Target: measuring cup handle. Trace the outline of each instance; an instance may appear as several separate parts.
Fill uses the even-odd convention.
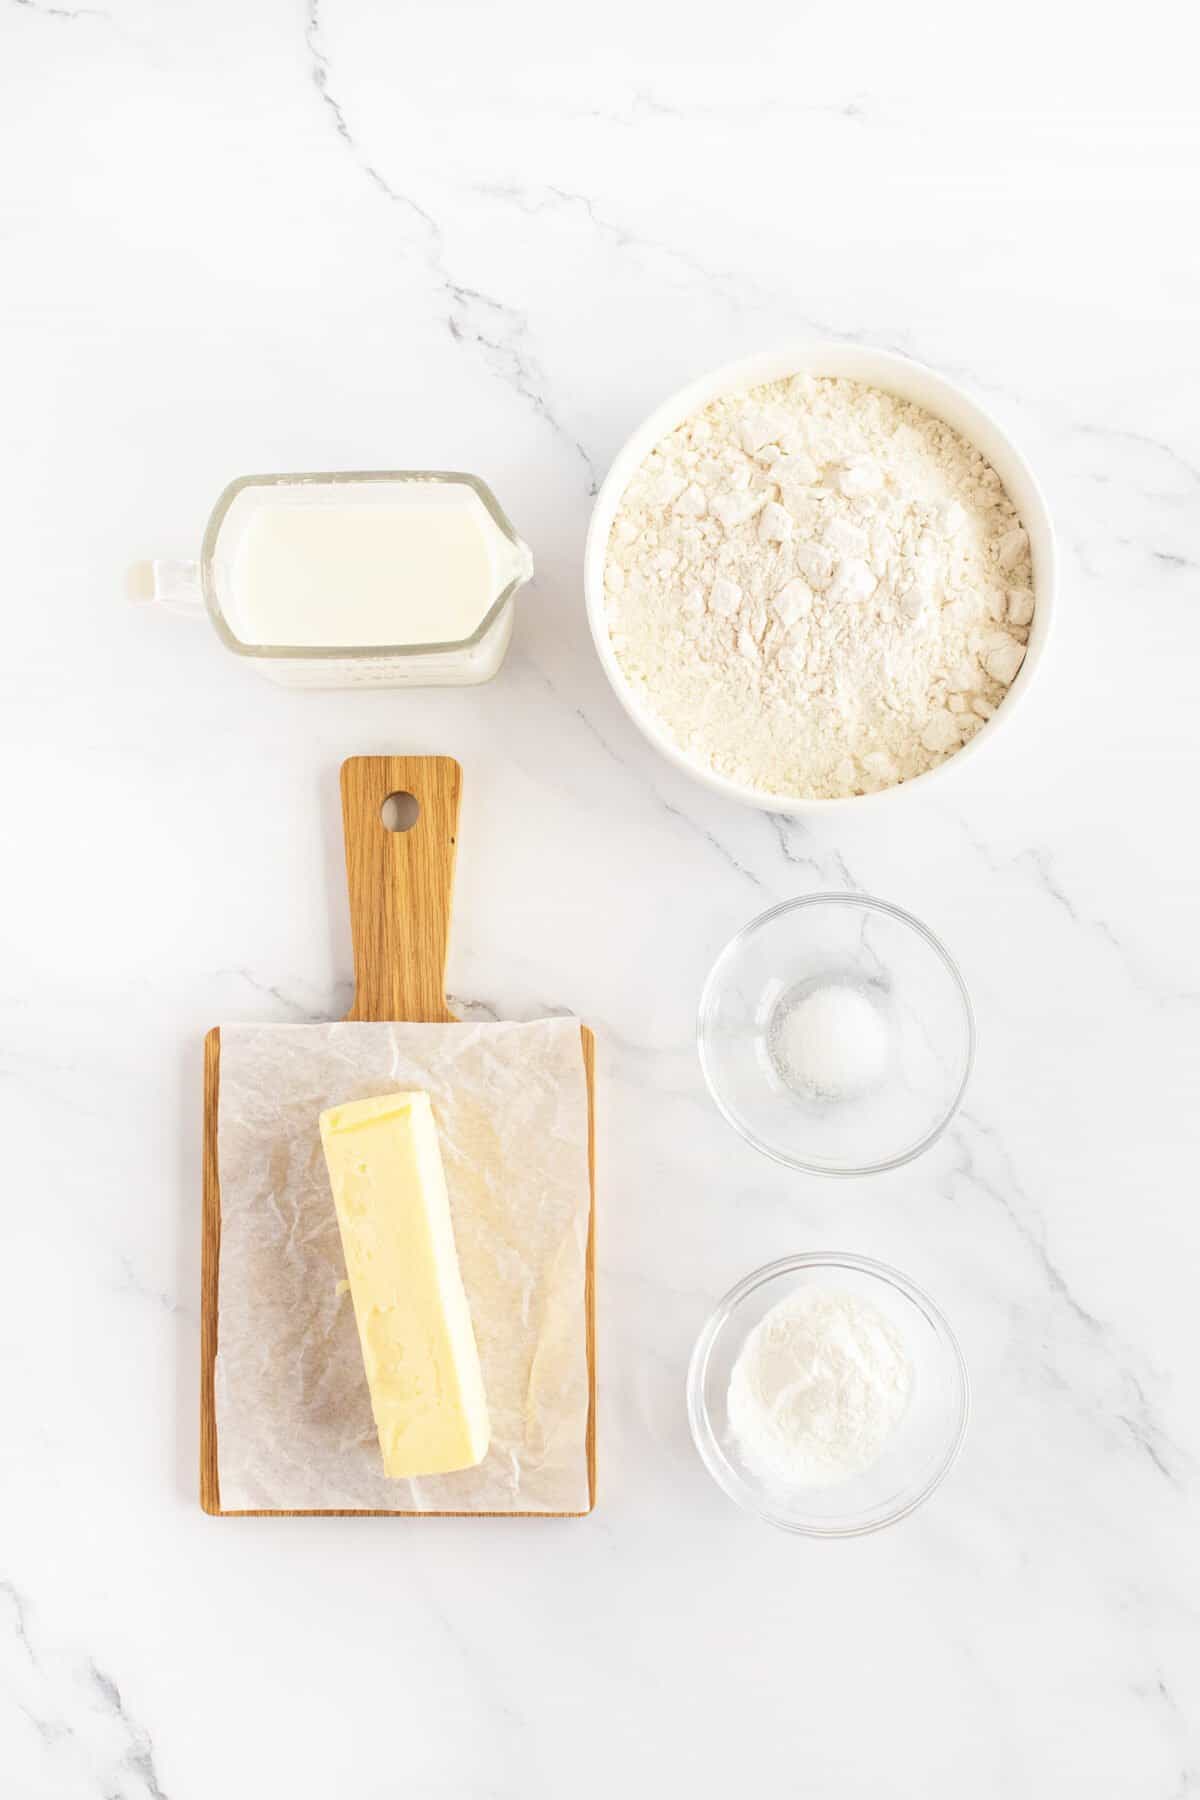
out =
[[[151,560],[134,564],[127,573],[127,590],[129,599],[137,603],[156,602],[170,612],[186,617],[201,618],[206,616],[198,562],[183,560]]]

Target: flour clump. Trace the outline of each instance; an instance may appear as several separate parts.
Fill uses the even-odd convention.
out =
[[[919,406],[858,382],[800,375],[717,399],[662,439],[631,478],[614,519],[604,565],[607,615],[614,651],[633,690],[684,751],[717,774],[770,793],[833,798],[875,791],[922,774],[959,750],[995,712],[1021,667],[1035,610],[1029,540],[996,472],[968,440]]]

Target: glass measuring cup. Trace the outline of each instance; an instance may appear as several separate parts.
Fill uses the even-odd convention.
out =
[[[198,561],[160,560],[141,563],[131,571],[131,596],[192,616],[207,616],[228,649],[252,661],[266,678],[288,685],[309,687],[467,685],[487,681],[498,671],[511,638],[514,595],[533,575],[532,557],[485,483],[471,474],[441,471],[398,471],[253,475],[237,479],[223,491],[208,521]],[[329,593],[328,616],[336,624],[317,633],[297,628],[294,641],[276,628],[267,642],[255,625],[249,546],[269,513],[337,511],[339,531],[353,530],[352,512],[376,513],[399,506],[461,512],[463,527],[477,537],[479,588],[468,629],[461,610],[445,640],[430,641],[428,630],[406,635],[402,607],[397,603],[394,624],[375,641],[336,642],[337,595]],[[271,612],[279,617],[282,597],[275,594]],[[426,577],[436,584],[437,568]]]

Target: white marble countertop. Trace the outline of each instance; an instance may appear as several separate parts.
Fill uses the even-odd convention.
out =
[[[0,716],[10,867],[3,913],[4,1423],[0,1496],[0,1787],[15,1800],[289,1800],[786,1793],[841,1800],[1131,1796],[1168,1800],[1200,1791],[1196,1203],[1200,391],[1195,22],[1169,0],[1149,0],[1115,27],[1062,5],[705,9],[678,5],[284,3],[8,0],[0,14],[6,603]],[[601,1039],[600,1507],[586,1523],[210,1520],[196,1504],[201,1037],[214,1021],[337,1016],[350,990],[336,767],[356,751],[453,752],[467,776],[450,988],[482,1017],[574,1008]],[[816,333],[898,347],[963,381],[1011,428],[1043,477],[1065,550],[1060,629],[1022,721],[961,777],[894,811],[811,824],[735,809],[656,758],[616,705],[588,643],[579,579],[592,488],[630,426],[680,382],[730,357]],[[316,695],[272,689],[197,626],[123,603],[123,569],[136,555],[190,554],[220,486],[249,469],[421,465],[478,469],[533,546],[538,567],[502,677],[480,691]],[[738,1276],[780,1253],[825,1246],[881,1256],[928,1287],[957,1327],[974,1377],[974,1422],[961,1463],[929,1506],[895,1529],[848,1544],[793,1540],[737,1513],[692,1451],[681,1396],[689,1345],[712,1303]],[[830,1185],[773,1167],[737,1140],[705,1097],[692,1043],[696,995],[716,947],[772,900],[850,884],[915,910],[957,955],[977,1005],[981,1053],[963,1116],[924,1160],[876,1180]]]

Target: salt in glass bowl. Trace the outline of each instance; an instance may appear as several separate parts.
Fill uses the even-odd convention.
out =
[[[698,1050],[707,1085],[722,1114],[756,1148],[786,1166],[824,1175],[859,1175],[897,1167],[928,1149],[953,1117],[965,1090],[973,1059],[975,1035],[971,1003],[961,976],[946,950],[923,924],[896,906],[855,893],[825,893],[785,901],[751,921],[721,952],[707,980],[698,1012]],[[813,993],[846,987],[872,1007],[883,1033],[881,1064],[866,1090],[835,1098],[804,1090],[791,1081],[777,1053],[780,1017]]]
[[[697,1450],[717,1485],[745,1510],[786,1531],[814,1537],[852,1537],[876,1531],[909,1515],[939,1487],[962,1449],[969,1413],[969,1379],[959,1343],[939,1309],[906,1276],[881,1263],[846,1253],[814,1253],[788,1257],[751,1273],[725,1296],[703,1328],[692,1355],[686,1386],[689,1421]],[[760,1471],[744,1452],[728,1420],[728,1392],[731,1373],[749,1334],[769,1311],[802,1288],[849,1293],[878,1309],[900,1336],[911,1365],[912,1386],[907,1409],[884,1444],[880,1458],[865,1471],[827,1486],[785,1486]]]

